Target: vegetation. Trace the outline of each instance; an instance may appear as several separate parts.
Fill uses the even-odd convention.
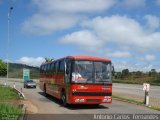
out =
[[[18,99],[19,97],[16,91],[13,89],[9,87],[7,87],[0,85],[0,101],[4,101],[9,100]]]
[[[0,76],[5,76],[7,73],[7,66],[0,58]]]
[[[10,119],[14,120],[18,120],[18,119],[20,116],[22,112],[22,109],[17,106],[11,105],[12,101],[19,100],[19,97],[17,92],[13,89],[12,88],[0,85],[0,119],[10,120]]]
[[[113,78],[113,82],[118,83],[125,83],[134,84],[138,84],[149,83],[153,85],[160,85],[160,74],[158,71],[157,73],[155,69],[151,69],[151,71],[149,72],[144,73],[144,72],[139,71],[133,72],[129,72],[129,70],[128,69],[124,69],[124,70],[121,71],[123,72],[116,72]]]
[[[133,103],[139,105],[143,105],[144,103],[143,102],[130,99],[118,96],[113,95],[112,97],[115,99],[126,102],[131,103]]]
[[[4,103],[0,103],[0,119],[4,120],[2,119],[9,120],[18,120],[21,115],[22,111],[21,109],[12,105],[11,105]]]

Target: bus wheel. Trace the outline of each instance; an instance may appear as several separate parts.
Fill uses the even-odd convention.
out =
[[[65,92],[62,92],[61,98],[62,102],[62,104],[63,106],[67,106],[66,96]]]
[[[44,96],[47,97],[48,95],[46,92],[46,85],[44,85]]]

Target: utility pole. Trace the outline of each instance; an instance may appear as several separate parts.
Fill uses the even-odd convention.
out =
[[[8,14],[8,34],[7,47],[7,80],[5,81],[5,85],[7,85],[8,78],[9,74],[9,50],[10,36],[10,25],[11,15],[13,8],[14,7],[10,7]]]

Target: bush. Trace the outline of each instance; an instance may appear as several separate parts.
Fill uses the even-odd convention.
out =
[[[4,63],[0,58],[0,76],[5,76],[7,73],[7,67],[6,63]]]

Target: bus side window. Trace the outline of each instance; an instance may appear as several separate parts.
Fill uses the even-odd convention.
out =
[[[59,70],[58,71],[59,67],[59,61],[56,61],[55,66],[55,74],[57,74]]]
[[[61,60],[59,63],[59,68],[58,73],[63,74],[64,74],[64,60]]]
[[[40,66],[40,73],[42,73],[42,66]]]
[[[44,68],[44,72],[46,75],[47,66],[45,63]]]
[[[54,74],[56,74],[56,62],[54,62],[53,73]]]
[[[47,73],[50,74],[51,74],[51,64],[49,63],[47,67]]]
[[[71,60],[67,59],[66,58],[65,63],[66,64],[65,67],[66,67],[65,70],[66,70],[65,73],[66,74],[65,77],[66,75],[65,81],[66,79],[66,83],[70,83],[71,75]]]
[[[50,71],[52,75],[54,72],[54,62],[52,62],[51,65]]]

